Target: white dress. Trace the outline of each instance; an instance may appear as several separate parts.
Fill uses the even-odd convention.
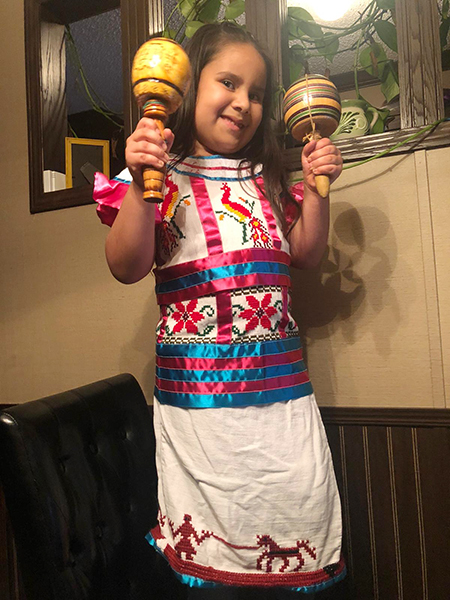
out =
[[[331,585],[345,576],[345,565],[341,555],[341,508],[329,448],[302,354],[297,325],[290,315],[289,245],[267,199],[251,179],[247,169],[239,173],[239,161],[216,156],[188,158],[168,171],[164,202],[158,206],[162,217],[157,227],[156,293],[162,316],[157,328],[157,360],[154,411],[157,451],[159,523],[146,537],[166,558],[181,580],[191,586],[281,586],[313,593]]]

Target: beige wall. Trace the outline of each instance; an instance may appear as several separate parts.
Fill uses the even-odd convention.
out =
[[[408,155],[386,158],[347,170],[333,187],[329,252],[320,270],[294,275],[294,299],[295,311],[307,341],[309,366],[319,402],[324,405],[371,406],[445,407],[450,389],[450,305],[449,249],[450,147]]]
[[[294,307],[308,344],[308,360],[319,403],[329,405],[444,407],[450,396],[450,318],[449,231],[450,148],[385,159],[346,171],[333,188],[330,251],[320,271],[294,274]],[[130,287],[115,282],[107,270],[102,249],[107,228],[99,223],[93,206],[29,215],[26,115],[22,3],[3,3],[0,8],[0,141],[0,163],[2,175],[2,200],[0,204],[0,352],[0,403],[25,401],[126,371],[135,374],[150,400],[152,396],[154,333],[157,315],[152,278]]]
[[[23,2],[2,2],[0,6],[0,164],[2,177],[0,211],[0,403],[21,402],[61,391],[122,372],[132,372],[143,386],[148,398],[152,397],[154,334],[157,313],[151,278],[134,286],[127,287],[116,282],[109,274],[104,258],[104,239],[108,229],[97,218],[94,205],[33,215],[29,211],[24,51],[23,44]]]

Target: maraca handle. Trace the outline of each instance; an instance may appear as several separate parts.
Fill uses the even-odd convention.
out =
[[[330,181],[328,175],[315,175],[315,182],[317,190],[319,194],[322,198],[327,198],[329,194],[330,186]],[[316,140],[320,140],[322,137],[319,132],[315,130],[312,135],[312,139]]]
[[[143,171],[144,186],[145,190],[143,195],[144,201],[151,203],[160,203],[163,199],[163,189],[165,178],[166,168],[146,167]],[[166,108],[162,102],[155,100],[150,100],[143,106],[143,116],[154,119],[161,133],[161,136],[164,137],[164,128],[168,117],[168,113]]]

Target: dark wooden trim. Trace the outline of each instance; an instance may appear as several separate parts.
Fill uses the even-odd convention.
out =
[[[400,100],[401,128],[419,127],[434,122],[443,117],[444,113],[441,56],[439,36],[439,19],[437,2],[428,0],[396,0],[396,11],[398,38]]]
[[[41,0],[25,0],[25,44],[27,101],[30,209],[31,214],[93,203],[92,196],[92,186],[88,185],[75,188],[43,193],[43,136],[40,59],[41,47],[40,31],[41,13]],[[133,56],[138,47],[152,35],[163,28],[163,0],[121,0],[122,55],[123,59],[124,101],[125,125],[126,135],[129,135],[138,118],[137,108],[131,94],[130,73]]]
[[[349,140],[336,140],[335,144],[340,150],[345,162],[357,161],[370,158],[401,142],[403,142],[412,135],[419,132],[421,128],[417,127],[378,134],[363,136]],[[417,137],[413,140],[394,150],[389,154],[394,155],[408,153],[423,149],[431,149],[441,147],[450,146],[450,122],[443,122],[433,130],[425,132]],[[302,147],[298,146],[293,148],[289,148],[284,151],[285,163],[289,171],[296,171],[301,169],[301,155]]]
[[[446,428],[450,427],[450,409],[442,409],[426,408],[422,409],[404,408],[375,408],[353,407],[320,407],[322,418],[326,425],[331,424],[341,426],[351,425],[364,426],[375,426],[380,425],[388,427],[442,427]]]

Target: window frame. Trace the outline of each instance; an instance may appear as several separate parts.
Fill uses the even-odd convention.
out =
[[[404,141],[425,126],[443,118],[444,112],[441,57],[439,41],[439,16],[435,0],[396,0],[396,12],[397,18],[401,129],[352,139],[340,140],[335,141],[346,162],[367,159],[391,147]],[[269,51],[274,61],[277,83],[286,88],[289,80],[287,72],[288,62],[288,38],[286,30],[287,6],[286,0],[246,0],[246,26]],[[398,148],[392,150],[393,154],[402,153],[450,145],[450,122],[443,122],[431,131],[427,131]],[[301,147],[284,149],[285,162],[289,170],[299,170],[301,166]],[[278,118],[282,112],[278,106]]]

